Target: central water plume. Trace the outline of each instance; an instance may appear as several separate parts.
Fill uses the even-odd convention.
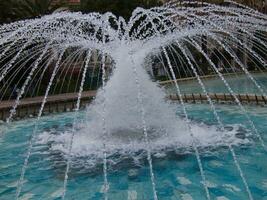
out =
[[[112,56],[116,65],[110,80],[108,80],[103,90],[99,90],[93,102],[88,107],[86,111],[86,119],[76,125],[79,131],[75,133],[73,151],[73,156],[88,156],[94,154],[101,157],[102,147],[103,140],[107,142],[106,146],[109,150],[109,154],[124,153],[135,153],[141,150],[145,150],[146,146],[144,139],[142,120],[139,101],[138,103],[138,90],[134,70],[136,67],[136,73],[141,84],[142,99],[142,103],[145,110],[145,119],[148,133],[148,137],[151,143],[151,147],[155,150],[165,149],[170,147],[185,148],[192,146],[192,140],[185,122],[183,118],[176,116],[176,105],[167,100],[165,91],[159,87],[157,83],[152,81],[147,72],[144,65],[144,56],[146,52],[141,50],[133,54],[131,50],[132,45],[123,44]],[[220,132],[215,126],[209,128],[204,125],[200,126],[191,124],[195,127],[194,131],[200,142],[204,146],[219,145],[226,133]],[[58,141],[62,145],[55,144],[56,150],[67,152],[68,136],[72,133],[62,133],[62,135],[55,136],[58,140],[52,137],[50,140]],[[103,124],[103,119],[105,117],[107,133],[103,134],[102,130]],[[231,131],[233,139],[237,139],[231,142],[238,142],[238,138],[235,138],[235,131]],[[105,112],[103,115],[103,104],[105,104]]]

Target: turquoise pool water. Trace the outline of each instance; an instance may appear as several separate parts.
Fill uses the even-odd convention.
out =
[[[259,90],[255,85],[248,77],[248,76],[243,74],[234,76],[225,76],[225,78],[234,92],[244,94],[261,94]],[[216,78],[211,78],[213,79],[204,79],[202,80],[208,92],[213,93],[229,93],[228,89],[226,87],[220,79]],[[195,80],[191,81],[183,82],[179,83],[179,84],[181,88],[181,92],[184,93],[203,93],[203,91],[200,85],[197,81],[198,80]],[[266,90],[267,84],[267,74],[265,73],[254,73],[252,75],[259,85]],[[168,90],[172,93],[176,91],[174,87],[172,86],[167,86]]]
[[[153,154],[153,159],[156,187],[159,199],[170,200],[178,199],[187,200],[206,200],[195,155],[191,151],[171,149],[166,153],[162,152]],[[21,199],[60,199],[63,185],[63,176],[65,169],[65,161],[60,152],[50,151],[50,144],[37,143],[34,148],[25,177]],[[33,131],[34,120],[25,120],[12,123],[7,130],[4,125],[0,126],[2,132],[6,130],[4,140],[0,141],[0,200],[14,199],[16,190],[16,183],[19,178],[25,155],[28,140]],[[243,200],[248,199],[246,192],[240,177],[234,165],[231,155],[226,147],[222,146],[217,148],[207,147],[200,151],[207,182],[212,199],[221,200]],[[108,169],[108,178],[110,186],[108,195],[111,200],[148,200],[153,199],[148,165],[145,158],[142,162],[135,163],[132,159],[127,159]],[[267,154],[253,136],[248,136],[249,143],[235,146],[235,150],[242,169],[255,200],[267,200]],[[86,169],[84,165],[72,167],[68,184],[66,199],[89,199],[96,200],[103,199],[103,177],[101,164],[91,169]],[[244,116],[236,106],[218,106],[219,114],[229,129],[231,125],[244,124],[239,133],[241,138],[249,131],[250,126],[246,127],[247,122]],[[40,134],[44,131],[51,130],[56,133],[68,129],[73,121],[73,114],[54,115],[42,118],[39,126]],[[216,124],[213,116],[207,105],[187,105],[190,117],[195,123],[204,123],[210,126]],[[263,138],[267,142],[267,107],[248,107],[249,114]],[[80,113],[80,118],[84,118],[84,113]],[[176,113],[180,114],[179,108]]]

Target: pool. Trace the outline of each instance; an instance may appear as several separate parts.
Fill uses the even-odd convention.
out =
[[[248,77],[247,75],[241,74],[236,74],[238,75],[225,76],[225,78],[228,83],[235,93],[246,94],[261,94],[259,90],[255,85]],[[206,88],[209,93],[230,93],[222,81],[217,78],[213,78],[209,79],[202,79],[203,82]],[[203,93],[203,91],[200,85],[197,81],[198,80],[194,80],[190,81],[187,81],[179,83],[181,90],[182,93]],[[266,90],[267,81],[266,77],[266,73],[252,73],[253,78],[255,79],[260,86]],[[175,93],[176,91],[174,87],[172,86],[167,86],[168,91],[171,93]]]
[[[156,188],[159,199],[166,199],[198,200],[205,199],[205,193],[195,155],[189,150],[178,150],[174,148],[166,152],[154,152],[152,157],[155,176]],[[239,126],[237,133],[241,138],[246,137],[247,143],[239,144],[234,146],[238,159],[252,193],[254,199],[261,200],[267,199],[267,154],[260,145],[246,125],[246,120],[244,116],[236,106],[217,106],[220,117],[230,130],[232,126]],[[21,199],[61,199],[66,163],[60,152],[50,151],[51,143],[36,142],[34,148],[25,177],[21,195]],[[1,139],[0,148],[0,199],[15,199],[16,185],[24,160],[27,147],[27,141],[32,133],[34,125],[34,119],[13,122],[7,129],[4,125],[0,126],[3,133],[6,129],[4,143]],[[200,148],[200,154],[207,181],[208,186],[212,199],[221,200],[235,200],[248,199],[243,183],[235,167],[229,151],[225,146],[215,147]],[[141,159],[137,162],[127,159],[108,168],[109,191],[108,195],[109,199],[118,200],[132,200],[136,199],[145,200],[154,199],[150,180],[149,167],[145,159]],[[82,165],[77,164],[71,168],[67,190],[66,199],[89,199],[96,200],[104,198],[103,189],[103,176],[101,164],[91,168],[86,168],[86,157]],[[60,132],[70,128],[73,121],[74,113],[44,116],[39,123],[39,135],[45,132]],[[196,123],[214,127],[215,120],[208,105],[186,105],[191,120]],[[267,107],[247,107],[250,116],[265,141],[267,141]],[[78,114],[81,121],[86,114],[82,112]],[[181,111],[177,104],[177,114],[181,116]]]

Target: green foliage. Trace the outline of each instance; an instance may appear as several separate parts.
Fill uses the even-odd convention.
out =
[[[0,17],[0,23],[5,23],[16,20],[20,19],[24,19],[36,17],[52,13],[52,12],[61,7],[65,5],[63,0],[60,0],[58,3],[54,4],[52,0],[0,0],[0,8],[1,12]]]
[[[127,19],[131,16],[133,10],[137,7],[149,8],[152,7],[161,5],[161,1],[159,0],[81,0],[81,9],[84,13],[93,12],[97,12],[104,13],[109,11],[118,16],[121,16]]]
[[[15,5],[17,4],[16,0],[0,0],[0,23],[7,23],[16,19],[15,10],[14,12],[14,7],[16,7]]]
[[[25,19],[32,18],[52,13],[55,10],[61,7],[67,6],[66,1],[61,0],[55,5],[52,0],[0,0],[0,23],[6,23],[21,19]],[[104,13],[109,11],[113,13],[118,16],[122,16],[127,19],[131,16],[132,11],[137,7],[147,8],[161,5],[161,0],[81,0],[81,5],[77,7],[71,7],[72,10],[77,11],[81,11],[85,13],[92,12],[97,12]]]
[[[60,2],[56,4],[52,4],[52,0],[19,0],[18,3],[16,11],[18,15],[24,17],[29,18],[43,15],[52,13],[52,12],[62,6],[62,3]]]

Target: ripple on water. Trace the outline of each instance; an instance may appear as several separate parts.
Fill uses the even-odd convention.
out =
[[[262,181],[262,185],[267,191],[267,179],[266,179]]]
[[[206,181],[206,186],[209,188],[217,188],[218,187],[217,184],[214,183],[210,181]],[[203,183],[203,182],[202,181],[202,183]]]
[[[17,187],[18,183],[18,180],[15,181],[7,185],[8,188],[13,188]],[[22,184],[24,184],[28,182],[28,180],[24,179],[22,182]]]
[[[138,194],[135,190],[128,190],[128,200],[137,200]]]
[[[189,185],[193,183],[188,179],[184,177],[177,177],[178,182],[182,185]]]
[[[199,184],[201,179],[195,157],[190,149],[179,149],[175,152],[171,146],[169,149],[160,150],[153,152],[153,161],[158,191],[159,199],[168,199],[196,200],[205,199],[202,184]],[[31,169],[37,169],[31,172],[25,177],[29,179],[27,185],[27,191],[20,196],[26,199],[38,199],[39,194],[37,191],[47,191],[47,197],[53,199],[60,198],[62,191],[61,184],[55,188],[50,184],[44,184],[52,179],[61,182],[63,173],[65,169],[65,158],[61,155],[65,152],[53,150],[62,148],[62,144],[69,142],[69,135],[67,131],[70,125],[57,127],[49,128],[42,132],[35,146],[32,158],[30,164]],[[147,199],[151,198],[151,185],[146,163],[146,152],[141,152],[135,154],[131,159],[127,159],[119,164],[111,166],[113,157],[109,157],[109,168],[110,194],[117,200],[126,200]],[[210,190],[211,194],[215,200],[241,200],[246,198],[246,194],[240,190],[244,187],[238,178],[232,179],[234,164],[227,151],[223,148],[218,148],[214,147],[214,152],[207,148],[200,151],[203,164],[207,173],[207,184]],[[266,153],[253,148],[253,154],[248,151],[250,146],[244,145],[245,149],[239,146],[234,146],[245,174],[248,176],[249,184],[255,197],[264,199],[267,191],[267,179],[264,178],[266,173],[264,160]],[[101,199],[103,196],[103,189],[102,164],[89,170],[85,170],[84,167],[90,164],[83,164],[87,157],[77,158],[77,169],[73,165],[68,188],[68,191],[75,199],[82,198],[83,193],[81,191],[85,188],[77,188],[78,184],[85,176],[90,177],[82,185],[90,185],[88,193],[92,199]],[[16,156],[15,156],[0,165],[0,172],[6,181],[1,179],[0,194],[7,198],[13,194],[17,185],[17,176],[3,176],[6,170],[19,175],[21,167],[14,168],[19,165]],[[1,146],[2,155],[8,155],[9,151],[12,153],[17,151],[25,141],[26,135],[21,134],[26,130],[26,122],[24,126],[14,128],[14,137],[8,137],[7,146]],[[239,130],[233,126],[229,131],[231,130],[230,138],[236,134]],[[215,131],[212,127],[202,125],[202,131]],[[84,142],[85,150],[81,152],[90,153],[86,142],[79,140],[76,142]],[[207,158],[208,152],[215,153],[214,157]],[[165,144],[166,140],[170,140],[172,138],[164,139],[159,144]],[[39,127],[52,127],[44,123]],[[115,154],[119,158],[125,158],[120,154]],[[99,163],[103,163],[102,159],[95,159]],[[37,189],[33,183],[40,183]],[[122,169],[126,173],[117,173]],[[259,174],[257,169],[264,169]],[[126,179],[123,181],[117,181],[117,179]],[[83,140],[88,139],[84,134]],[[202,132],[198,136],[202,139]],[[214,141],[210,137],[210,144]],[[237,138],[237,142],[243,139]],[[255,189],[256,186],[262,190]],[[255,158],[258,162],[253,162]],[[265,128],[260,130],[264,132]]]
[[[228,198],[224,196],[219,196],[221,197],[217,197],[216,200],[230,200]]]
[[[223,187],[225,187],[225,189],[229,191],[234,193],[239,192],[242,190],[238,187],[234,185],[230,184],[223,184]]]
[[[53,192],[52,192],[50,196],[53,198],[60,198],[62,195],[64,190],[65,189],[61,188],[57,190]]]
[[[211,162],[210,160],[210,165],[213,167],[217,167],[218,168],[223,166],[222,162],[216,160],[212,160]]]
[[[20,200],[31,200],[34,196],[35,195],[31,193],[27,193],[23,195],[21,195],[23,196],[18,199]]]
[[[193,197],[189,194],[185,193],[187,194],[181,194],[181,199],[184,200],[193,200]]]

